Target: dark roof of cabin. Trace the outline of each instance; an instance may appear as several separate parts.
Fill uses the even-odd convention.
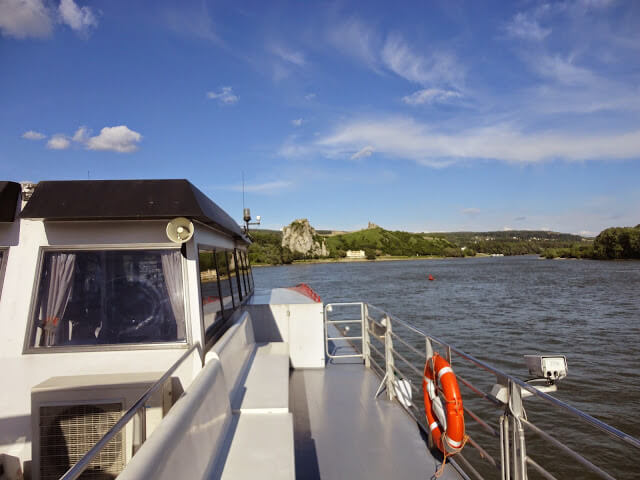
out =
[[[248,241],[238,224],[223,210],[190,182],[183,179],[174,180],[108,180],[42,181],[38,183],[29,201],[21,213],[21,218],[35,218],[60,221],[169,219],[177,217],[186,217],[215,227],[244,241]]]
[[[16,207],[19,197],[21,191],[21,187],[19,183],[8,181],[0,181],[0,222],[13,222],[15,218]]]

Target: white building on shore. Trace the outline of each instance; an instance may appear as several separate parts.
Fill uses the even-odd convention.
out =
[[[346,258],[365,258],[365,254],[364,250],[348,250],[346,253]]]

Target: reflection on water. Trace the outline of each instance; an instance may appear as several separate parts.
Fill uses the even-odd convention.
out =
[[[306,282],[319,293],[325,302],[366,301],[514,375],[526,380],[527,372],[522,355],[530,353],[563,353],[568,357],[569,377],[561,383],[556,397],[636,437],[640,437],[640,418],[637,414],[640,395],[640,261],[610,262],[563,260],[550,261],[529,257],[506,257],[417,261],[314,264],[254,269],[257,288],[288,286]],[[534,400],[526,402],[528,417],[595,462],[606,462],[608,472],[619,478],[634,478],[638,470],[638,453],[607,439],[589,427],[575,428],[575,423],[563,413],[554,413],[548,406]],[[560,478],[574,474],[573,463],[558,452],[551,452],[534,438],[527,436],[528,452],[537,459],[553,454],[553,472]],[[471,394],[463,391],[465,403],[489,418],[496,419],[499,412],[471,398]],[[492,379],[465,368],[454,360],[454,368],[486,388],[490,387]],[[469,431],[484,444],[497,443],[490,436],[475,430],[468,418]],[[427,281],[430,274],[436,280]],[[578,473],[576,478],[588,478]]]

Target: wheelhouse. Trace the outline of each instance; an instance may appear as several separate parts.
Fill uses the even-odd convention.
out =
[[[252,296],[254,285],[246,248],[251,242],[236,222],[217,205],[187,180],[115,180],[111,181],[43,181],[28,189],[15,182],[0,182],[0,307],[2,379],[3,389],[13,394],[0,396],[0,451],[5,455],[4,466],[12,458],[28,467],[34,433],[31,426],[30,396],[35,386],[52,378],[93,375],[97,384],[116,373],[123,382],[149,372],[163,372],[194,345],[200,345],[176,374],[171,397],[177,398],[200,368],[206,351],[233,321],[239,308]],[[177,217],[189,219],[192,230],[188,242],[176,243],[167,236],[167,224]]]

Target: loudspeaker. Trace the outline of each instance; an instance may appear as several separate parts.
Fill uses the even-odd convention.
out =
[[[182,217],[176,217],[167,224],[166,231],[167,236],[172,242],[180,244],[186,243],[188,241],[192,238],[194,231],[194,225],[189,219]]]

